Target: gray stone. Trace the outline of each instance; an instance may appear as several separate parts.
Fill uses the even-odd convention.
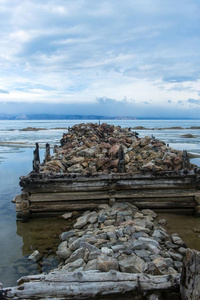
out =
[[[174,267],[177,269],[182,268],[183,264],[181,261],[174,261]]]
[[[110,257],[109,257],[105,255],[102,255],[97,258],[97,269],[101,271],[102,272],[107,272],[111,270],[114,270],[118,271],[119,264],[117,259]]]
[[[86,214],[88,215],[83,215],[77,219],[76,223],[74,224],[74,228],[77,229],[83,228],[88,222],[90,215],[91,214]]]
[[[63,242],[58,246],[58,250],[57,250],[56,254],[61,257],[61,258],[67,260],[65,259],[69,258],[72,253],[72,251],[68,248],[67,247],[67,242],[65,241]]]
[[[18,273],[21,274],[25,274],[29,273],[27,269],[23,266],[18,266],[17,269]]]
[[[136,232],[141,232],[142,234],[142,232],[146,233],[150,233],[150,229],[136,225],[134,227]]]
[[[155,238],[157,238],[161,240],[165,239],[167,237],[166,234],[165,234],[160,230],[154,230],[153,234],[151,235]]]
[[[80,247],[80,242],[84,240],[83,239],[81,236],[80,238],[76,239],[70,244],[69,245],[69,249],[72,251],[74,251]]]
[[[162,293],[156,292],[152,294],[151,293],[148,297],[148,300],[162,300],[163,298],[161,294]]]
[[[62,270],[66,270],[70,272],[72,272],[81,267],[85,267],[86,264],[85,263],[83,259],[81,258],[73,262],[69,263],[62,267]]]
[[[173,267],[174,263],[174,261],[170,258],[164,258],[164,260],[166,263],[168,267]]]
[[[134,253],[138,256],[144,259],[146,258],[144,257],[149,257],[151,253],[149,251],[145,250],[135,250]]]
[[[152,254],[151,256],[150,254],[150,258],[153,262],[153,260],[159,258],[161,256],[158,254]]]
[[[148,244],[147,243],[142,241],[137,240],[133,242],[130,247],[131,247],[132,250],[146,250],[148,248]]]
[[[140,212],[136,212],[134,215],[134,219],[138,219],[136,218],[143,219],[144,217],[144,215]]]
[[[117,240],[117,237],[115,233],[113,232],[107,232],[107,237],[111,240]]]
[[[159,254],[160,252],[160,251],[156,246],[152,244],[148,244],[148,249],[151,253],[155,254]]]
[[[148,235],[146,233],[142,232],[136,232],[132,234],[132,238],[137,239],[140,237],[147,237]]]
[[[170,256],[168,252],[164,250],[161,250],[160,252],[160,256],[164,257],[165,258],[170,258]]]
[[[170,241],[166,241],[165,244],[165,246],[169,249],[174,249],[178,247],[178,246],[174,244]]]
[[[80,258],[84,259],[82,258],[84,258],[85,250],[86,249],[80,248],[76,250],[71,254],[71,255],[65,262],[65,264],[73,262]]]
[[[36,250],[28,257],[28,260],[35,262],[36,262],[40,260],[42,256],[39,252],[40,251]]]
[[[60,235],[60,239],[63,241],[65,241],[69,239],[69,238],[74,236],[75,234],[74,230],[70,230],[72,231],[64,232]]]
[[[165,219],[161,219],[157,222],[161,225],[165,225],[164,226],[168,223],[167,222]]]
[[[163,273],[164,272],[166,272],[168,267],[166,262],[164,258],[163,257],[159,257],[159,258],[153,260],[153,262],[158,269]]]
[[[175,260],[182,261],[183,257],[181,254],[173,252],[174,251],[170,251],[167,253],[169,253],[171,257]]]
[[[145,209],[141,210],[141,213],[144,215],[148,215],[152,217],[152,218],[156,218],[157,216],[157,214],[152,210],[148,209]]]
[[[140,237],[139,236],[138,241],[139,241],[149,244],[151,244],[157,247],[159,247],[159,243],[155,240],[150,238]]]
[[[177,272],[173,267],[169,267],[168,270],[168,274],[177,274]]]
[[[84,268],[84,271],[97,270],[97,259],[95,259],[88,261],[88,262]]]
[[[181,247],[178,249],[181,254],[184,255],[186,254],[187,248]]]
[[[34,270],[38,270],[37,264],[35,263],[32,264],[27,266],[28,270],[33,271]]]
[[[133,220],[132,216],[125,216],[125,221],[128,221]]]
[[[107,204],[102,204],[98,206],[98,209],[101,210],[111,211],[111,206],[110,206]]]
[[[119,261],[119,265],[120,269],[121,272],[130,273],[139,273],[143,272],[143,271],[145,264],[144,260],[141,259],[141,258],[134,254],[131,255],[124,259]]]
[[[93,236],[89,237],[86,238],[82,237],[82,239],[86,242],[90,244],[95,244],[97,241],[97,239]]]
[[[113,252],[113,250],[107,247],[102,247],[101,249],[101,253],[107,255],[108,256],[112,256]]]
[[[95,212],[91,213],[91,214],[89,218],[89,222],[92,224],[96,223],[98,219],[98,216],[96,212]]]
[[[149,262],[145,264],[144,269],[144,273],[152,275],[159,275],[163,274],[156,266],[153,262]]]
[[[71,218],[73,216],[73,212],[68,212],[70,213],[66,213],[62,215],[62,218],[66,220]]]
[[[102,223],[106,221],[107,219],[107,215],[106,217],[105,213],[101,213],[100,215],[99,213],[98,219],[98,223]]]
[[[116,221],[117,220],[111,219],[107,220],[105,220],[104,225],[107,226],[113,225]]]
[[[95,251],[92,251],[89,253],[88,260],[93,260],[97,258],[101,253],[101,251],[99,250]]]
[[[118,244],[120,245],[115,245],[111,247],[114,252],[117,252],[125,250],[125,246],[123,245]]]
[[[115,230],[115,232],[118,238],[121,237],[125,236],[124,235],[123,228],[122,228]]]
[[[124,230],[123,231],[125,235],[130,235],[135,232],[135,228],[132,226],[128,226],[124,227]]]
[[[104,233],[98,234],[95,236],[97,239],[102,239],[106,240],[107,238],[107,234],[108,236],[109,232],[107,233],[103,232]]]
[[[84,249],[88,249],[90,251],[98,251],[99,249],[95,246],[83,241],[80,242],[80,247],[82,247]]]
[[[184,246],[185,244],[178,234],[174,233],[176,234],[172,234],[171,236],[173,243],[179,246]]]

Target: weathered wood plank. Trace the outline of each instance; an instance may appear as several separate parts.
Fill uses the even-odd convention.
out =
[[[96,207],[100,205],[100,204],[109,203],[109,199],[107,199],[102,200],[97,200],[92,202],[90,201],[82,201],[76,202],[78,201],[46,202],[36,202],[32,204],[30,204],[29,209],[29,210],[33,212],[40,211],[55,211],[78,210],[82,210],[91,209]],[[175,207],[180,208],[185,207],[189,208],[193,208],[195,205],[194,201],[192,201],[192,198],[186,198],[188,199],[180,198],[178,202],[176,199],[168,199],[166,198],[162,199],[158,198],[157,197],[156,202],[154,198],[150,201],[143,199],[124,199],[124,201],[129,202],[135,205],[139,208],[173,208]],[[120,199],[116,199],[117,203],[118,202],[122,201],[117,201]]]
[[[73,200],[78,201],[86,199],[91,199],[95,201],[97,199],[106,199],[110,198],[110,194],[109,191],[97,191],[91,192],[86,191],[82,192],[78,192],[48,193],[43,193],[31,194],[29,198],[30,202],[32,203],[40,201],[60,201]],[[184,190],[178,190],[173,189],[165,190],[165,193],[163,193],[163,190],[150,190],[146,189],[144,190],[135,190],[117,191],[114,197],[119,199],[122,198],[155,198],[153,197],[161,198],[159,197],[166,198],[168,197],[173,198],[190,197],[194,197],[196,193],[196,189]],[[115,192],[114,190],[113,193]]]
[[[64,273],[60,272],[43,275],[30,276],[20,279],[19,282],[20,286],[8,288],[3,290],[9,299],[48,299],[52,298],[57,299],[80,299],[93,297],[99,295],[104,295],[124,293],[130,291],[140,291],[171,290],[177,291],[179,287],[180,274],[175,274],[159,276],[154,276],[142,274],[130,274],[111,271],[108,273],[92,272]]]
[[[29,209],[32,212],[40,212],[61,211],[59,212],[66,211],[72,211],[76,210],[80,211],[84,210],[93,209],[97,207],[97,206],[101,204],[108,203],[108,201],[102,201],[104,202],[94,203],[85,203],[83,204],[79,203],[73,204],[75,203],[67,203],[60,205],[56,204],[52,205],[51,206],[47,204],[43,204],[36,206],[30,206]]]
[[[193,203],[189,204],[188,203],[172,202],[140,202],[134,201],[136,202],[130,202],[135,205],[139,208],[141,209],[146,208],[154,209],[155,208],[188,208],[193,207],[193,209],[195,205]]]
[[[121,185],[117,183],[108,183],[104,182],[101,184],[95,183],[97,184],[92,185],[92,183],[82,186],[84,185],[79,184],[67,185],[64,183],[57,183],[57,182],[50,184],[30,184],[30,186],[23,189],[25,192],[29,192],[32,194],[40,192],[45,192],[43,193],[50,192],[54,193],[59,192],[66,192],[83,191],[83,193],[86,189],[88,192],[93,191],[104,191],[112,189],[119,190],[124,190],[128,189],[137,190],[142,189],[140,190],[147,189],[153,189],[151,190],[158,189],[192,189],[194,188],[194,184],[190,182],[172,182],[174,181],[168,182],[159,182],[161,183],[153,182],[145,182],[141,181],[140,183],[135,182],[131,184],[130,185],[127,181],[127,185]]]
[[[183,266],[181,278],[180,288],[182,300],[199,300],[200,298],[200,252],[199,252],[195,250],[187,249],[186,255],[183,262]]]

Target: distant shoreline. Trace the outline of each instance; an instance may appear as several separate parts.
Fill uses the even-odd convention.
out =
[[[151,128],[140,126],[134,126],[136,127],[131,127],[132,130],[200,130],[200,126],[196,126],[186,127],[187,128],[176,126],[175,128],[174,126],[170,127],[157,127]],[[27,127],[25,128],[16,129],[14,128],[8,129],[8,131],[16,131],[14,130],[23,131],[31,131],[54,130],[68,130],[68,127],[61,127],[49,128],[31,127]],[[187,137],[192,137],[190,136],[184,136]],[[192,136],[195,137],[197,136]]]
[[[47,120],[76,120],[94,120],[98,121],[109,120],[199,120],[200,122],[200,119],[196,118],[158,118],[150,117],[146,118],[134,116],[113,116],[93,115],[75,115],[77,114],[71,115],[50,114],[34,114],[16,115],[4,114],[0,114],[0,120],[6,121],[6,120],[10,121],[14,120],[15,121],[29,121],[40,120],[44,121]]]

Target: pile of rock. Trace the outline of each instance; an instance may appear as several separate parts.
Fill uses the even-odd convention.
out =
[[[138,138],[137,133],[133,132],[130,128],[121,128],[120,126],[116,126],[105,124],[99,125],[90,123],[92,124],[80,124],[68,129],[68,133],[64,134],[61,141],[61,145],[53,156],[48,156],[48,158],[41,167],[40,171],[47,173],[51,172],[62,173],[79,173],[86,174],[118,172],[119,173],[134,173],[144,171],[153,171],[155,172],[173,170],[179,170],[183,168],[182,151],[177,151],[169,147],[163,142],[151,137]]]
[[[111,206],[104,204],[100,205],[97,211],[92,212],[88,211],[79,217],[74,225],[72,230],[62,233],[60,237],[62,241],[58,247],[57,254],[60,258],[61,262],[58,269],[70,272],[77,270],[85,270],[83,271],[95,270],[106,272],[113,270],[129,273],[145,273],[153,275],[170,274],[181,272],[183,257],[186,251],[186,246],[177,233],[170,236],[162,226],[167,222],[163,219],[159,221],[155,220],[157,214],[148,208],[140,211],[134,206],[129,203],[115,203]]]

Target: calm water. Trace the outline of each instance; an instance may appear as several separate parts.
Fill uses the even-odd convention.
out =
[[[51,249],[55,252],[58,242],[58,236],[69,224],[65,221],[56,218],[46,219],[34,219],[27,223],[16,221],[15,206],[11,202],[15,195],[20,193],[19,180],[19,176],[25,175],[31,171],[34,145],[35,142],[39,142],[41,146],[48,142],[52,144],[59,144],[62,134],[66,130],[60,129],[50,129],[51,128],[72,126],[76,123],[81,123],[84,121],[63,121],[58,120],[54,121],[0,121],[0,229],[0,282],[2,282],[4,287],[14,285],[16,285],[16,281],[20,276],[40,272],[44,272],[55,266],[56,262]],[[137,130],[140,137],[153,134],[157,138],[163,140],[176,149],[185,149],[196,154],[200,154],[200,130],[159,130],[156,129],[152,130]],[[199,234],[193,232],[193,228],[200,228],[200,219],[196,219],[192,217],[168,215],[169,221],[169,230],[172,232],[178,232],[186,241],[190,247],[200,250],[200,239]],[[150,128],[179,126],[183,127],[200,126],[200,120],[188,121],[157,121],[148,120],[142,121],[134,120],[132,121],[105,121],[108,123],[125,127],[129,127],[142,126]],[[27,261],[27,256],[31,254],[37,248],[44,256],[43,261],[39,264],[32,264]],[[18,130],[27,127],[37,127],[49,129],[34,132],[24,132]],[[198,137],[190,139],[183,138],[182,135],[187,133],[193,134]],[[198,158],[193,161],[200,165]],[[43,148],[41,151],[41,159],[44,154]],[[14,143],[23,143],[23,145],[14,145]],[[1,142],[8,143],[2,145]],[[11,131],[9,129],[16,129]]]

